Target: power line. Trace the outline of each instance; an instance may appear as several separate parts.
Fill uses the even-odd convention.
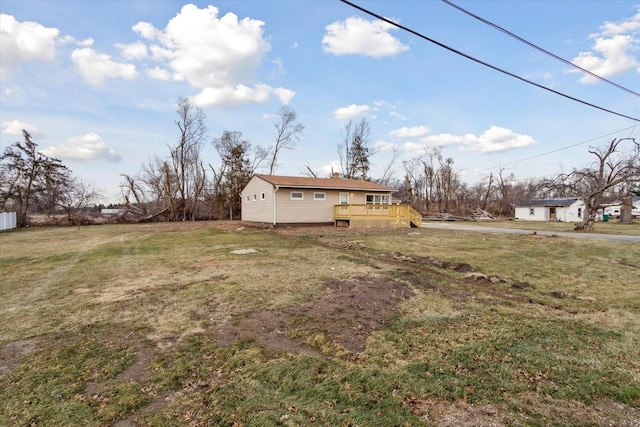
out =
[[[636,96],[640,97],[640,93],[634,91],[607,79],[579,66],[555,54],[524,39],[500,26],[485,19],[448,0],[441,0],[445,3],[474,18],[492,27],[529,46],[557,60],[603,82],[607,83]]]
[[[640,118],[636,118],[601,107],[555,90],[529,80],[469,55],[462,52],[443,43],[439,42],[420,33],[391,20],[353,3],[347,0],[339,0],[344,3],[369,15],[403,30],[452,52],[499,72],[505,74],[529,84],[572,100],[597,109],[625,118],[635,121],[640,122]]]
[[[599,139],[605,138],[627,130],[631,130],[630,135],[637,126],[638,125],[636,125],[629,127],[615,131],[605,135],[600,136],[587,140],[566,146],[543,153],[532,156],[522,159],[479,170],[474,171],[466,173],[460,173],[463,175],[474,174],[484,172],[505,166],[507,166],[530,160],[541,157],[561,151],[581,145],[589,143],[595,141]]]

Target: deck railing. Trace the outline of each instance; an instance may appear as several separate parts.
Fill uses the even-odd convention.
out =
[[[370,204],[348,204],[343,205],[334,205],[334,221],[349,221],[350,226],[360,222],[369,224],[377,221],[383,224],[393,226],[409,226],[412,224],[417,227],[421,227],[422,223],[422,218],[421,214],[409,205],[392,205]]]

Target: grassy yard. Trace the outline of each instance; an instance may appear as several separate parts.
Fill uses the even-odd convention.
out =
[[[266,230],[243,228],[237,223],[202,222],[31,229],[0,233],[0,425],[113,426],[302,426],[532,425],[637,426],[640,419],[640,244],[593,240],[424,229],[382,231],[321,228]]]

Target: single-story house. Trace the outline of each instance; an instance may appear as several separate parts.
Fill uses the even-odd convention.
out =
[[[616,200],[604,208],[604,214],[613,217],[620,217],[622,209],[622,200]],[[640,217],[640,196],[636,196],[632,198],[632,207],[631,216],[636,217]]]
[[[524,200],[514,204],[515,210],[515,219],[519,220],[536,221],[549,221],[578,222],[583,219],[584,203],[582,199],[578,198],[556,198],[552,199],[536,199]]]
[[[379,227],[421,226],[421,215],[407,205],[392,205],[392,194],[395,189],[376,183],[362,180],[342,179],[335,174],[333,178],[320,178],[255,174],[242,191],[241,218],[243,222],[276,226],[284,224],[328,224],[348,226]]]

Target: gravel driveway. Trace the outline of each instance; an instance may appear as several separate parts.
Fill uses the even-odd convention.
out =
[[[422,228],[444,229],[470,231],[490,233],[523,234],[533,234],[533,230],[528,230],[482,226],[469,224],[452,222],[431,222],[423,221]],[[573,238],[618,241],[624,241],[640,243],[640,236],[620,235],[600,234],[577,232],[560,232],[536,230],[535,233],[539,235],[550,236],[556,236]]]

